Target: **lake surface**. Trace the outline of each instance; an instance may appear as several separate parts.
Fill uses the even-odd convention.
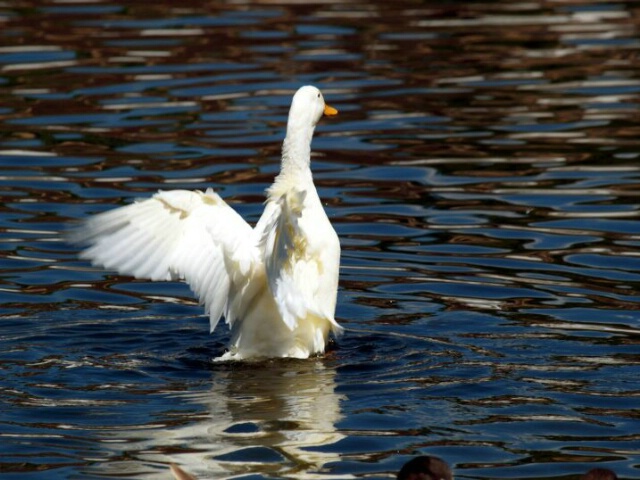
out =
[[[422,2],[418,1],[318,2],[24,0],[0,5],[0,302],[0,473],[3,479],[170,479],[170,461],[203,478],[302,479],[391,478],[404,462],[416,454],[436,454],[450,462],[458,479],[573,479],[593,466],[612,468],[623,478],[640,478],[640,4],[632,1]],[[341,114],[321,121],[313,144],[315,181],[343,246],[337,319],[347,330],[325,356],[304,361],[270,361],[253,364],[211,362],[224,351],[229,334],[224,324],[209,336],[208,321],[184,284],[137,281],[89,266],[59,234],[73,222],[164,189],[213,187],[251,223],[261,215],[264,192],[276,173],[291,93],[304,84],[316,84]]]

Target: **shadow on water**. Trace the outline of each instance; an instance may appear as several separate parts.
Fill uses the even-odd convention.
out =
[[[458,478],[571,479],[595,465],[613,468],[623,478],[639,478],[638,364],[640,321],[638,97],[639,10],[633,1],[431,2],[166,2],[36,2],[27,0],[0,5],[0,413],[0,473],[3,478],[168,478],[171,460],[206,478],[388,478],[415,453],[437,454],[451,463]],[[70,223],[162,189],[213,187],[250,222],[258,220],[265,191],[277,170],[290,93],[305,83],[317,84],[341,115],[319,125],[314,143],[313,176],[344,248],[337,316],[347,331],[325,358],[238,366],[210,362],[224,350],[228,334],[222,325],[209,337],[207,321],[184,284],[137,281],[89,267],[59,235]]]

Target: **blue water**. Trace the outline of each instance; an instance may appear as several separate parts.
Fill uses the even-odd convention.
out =
[[[0,249],[0,477],[10,479],[171,478],[167,464],[174,462],[201,478],[390,478],[414,454],[436,454],[451,464],[458,479],[572,479],[595,465],[613,469],[623,478],[640,478],[640,175],[637,104],[640,96],[638,13],[636,2],[388,2],[344,3],[105,2],[8,2],[0,9]],[[316,183],[343,247],[337,319],[347,330],[321,358],[224,365],[210,360],[223,353],[229,336],[224,324],[209,336],[208,321],[184,284],[139,281],[90,267],[60,235],[73,222],[165,189],[213,187],[251,223],[261,215],[264,191],[276,175],[289,101],[297,86],[315,83],[341,114],[318,125],[312,162]]]

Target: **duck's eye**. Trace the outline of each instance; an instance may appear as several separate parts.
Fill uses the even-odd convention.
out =
[[[321,95],[319,92],[317,95],[317,98],[320,98],[321,96]]]

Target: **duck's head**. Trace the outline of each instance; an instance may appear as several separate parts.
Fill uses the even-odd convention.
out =
[[[336,109],[326,104],[323,96],[319,89],[313,86],[302,86],[294,95],[289,113],[288,126],[302,129],[315,127],[320,119],[324,115],[335,115],[338,113]]]

